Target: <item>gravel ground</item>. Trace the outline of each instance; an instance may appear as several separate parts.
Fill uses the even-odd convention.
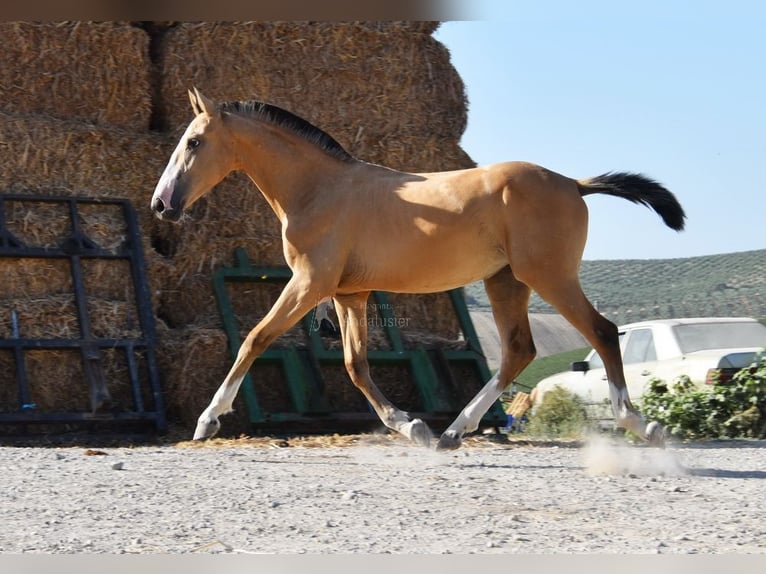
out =
[[[766,480],[766,441],[742,441],[670,446],[666,451],[632,446],[611,438],[599,438],[580,443],[537,443],[471,438],[461,450],[443,454],[415,447],[389,435],[359,435],[332,440],[306,439],[214,440],[208,442],[94,449],[83,447],[0,447],[0,465],[2,469],[0,549],[2,553],[687,553],[766,553],[765,489]]]

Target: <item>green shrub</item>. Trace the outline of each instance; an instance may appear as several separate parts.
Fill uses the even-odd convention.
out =
[[[641,398],[642,411],[648,420],[655,420],[666,426],[668,431],[675,436],[685,439],[706,438],[766,438],[766,355],[749,369],[742,369],[727,383],[716,383],[710,388],[700,389],[695,387],[687,377],[680,377],[669,387],[666,382],[652,378],[649,389]]]
[[[587,421],[585,408],[580,398],[562,387],[556,386],[545,394],[542,401],[530,416],[526,431],[529,435],[548,438],[576,438],[582,436],[586,428]]]

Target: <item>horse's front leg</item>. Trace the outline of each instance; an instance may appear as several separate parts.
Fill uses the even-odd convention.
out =
[[[371,378],[367,355],[367,311],[366,304],[369,292],[335,297],[335,307],[339,322],[343,345],[345,364],[348,373],[353,383],[364,395],[382,422],[389,428],[398,432],[414,442],[424,446],[430,446],[432,434],[426,423],[419,419],[411,420],[407,413],[395,407],[381,392]]]
[[[253,362],[273,341],[298,322],[321,298],[319,291],[313,289],[310,281],[295,273],[267,315],[249,333],[240,347],[236,360],[222,384],[217,390],[208,406],[199,417],[193,439],[198,440],[206,439],[215,435],[220,428],[219,416],[231,412],[234,399],[244,378]]]

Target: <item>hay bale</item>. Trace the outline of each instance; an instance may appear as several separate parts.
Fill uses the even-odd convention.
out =
[[[62,259],[28,258],[4,258],[0,259],[0,274],[3,278],[3,289],[0,295],[0,337],[10,338],[14,337],[13,311],[16,315],[16,324],[19,337],[35,339],[56,338],[74,339],[82,336],[78,317],[69,261]],[[81,261],[85,290],[87,295],[86,304],[92,336],[99,338],[139,338],[141,333],[130,271],[129,262],[120,260],[85,259]]]
[[[148,222],[152,216],[148,208],[151,195],[175,144],[165,136],[151,133],[135,133],[125,130],[96,126],[76,121],[62,120],[45,116],[26,116],[0,112],[0,152],[4,160],[0,163],[0,189],[7,192],[96,197],[122,197],[131,199],[137,206],[139,214]]]
[[[188,429],[193,429],[198,416],[207,405],[227,373],[231,365],[226,336],[221,330],[215,329],[187,328],[168,330],[160,325],[158,329],[159,348],[157,354],[158,368],[162,381],[168,419]],[[233,436],[251,431],[244,395],[240,393],[235,401],[234,413],[226,416],[225,426],[222,430],[223,436]]]
[[[404,320],[402,331],[405,339],[413,343],[424,342],[434,335],[454,341],[459,340],[462,333],[449,296],[446,292],[425,294],[416,295],[391,293],[388,297],[396,316]]]
[[[1,296],[5,298],[22,297],[41,298],[51,295],[72,293],[73,290],[69,264],[67,260],[43,258],[11,258],[1,257],[0,262],[0,275],[3,279]]]
[[[439,28],[441,21],[356,21],[349,23],[359,26],[385,33],[394,29],[402,31],[430,35]]]
[[[15,381],[16,367],[13,352],[5,349],[0,349],[0,413],[10,413],[19,411],[18,399],[19,401],[16,379]]]
[[[472,167],[474,163],[462,148],[455,142],[446,141],[439,137],[423,135],[413,137],[406,142],[395,140],[393,136],[372,137],[365,135],[360,137],[359,147],[364,149],[365,160],[408,172],[450,171]]]
[[[25,353],[25,359],[31,402],[36,405],[36,412],[43,413],[68,412],[90,412],[89,388],[85,380],[81,354],[76,350],[30,350]]]
[[[72,226],[69,211],[69,206],[63,203],[23,199],[4,201],[6,229],[28,247],[57,248],[72,234]],[[103,249],[116,253],[127,237],[128,229],[120,205],[81,203],[78,207],[79,218],[78,222],[81,232]]]
[[[117,126],[140,132],[148,130],[151,113],[151,93],[149,47],[149,36],[143,31],[125,24],[84,22],[2,22],[0,26],[0,35],[3,39],[3,48],[0,52],[0,110],[6,113],[29,114],[45,114],[64,119],[75,119],[95,124]]]
[[[467,116],[463,82],[450,63],[446,48],[427,34],[413,32],[410,26],[369,26],[358,23],[319,23],[254,22],[185,24],[172,29],[165,35],[160,52],[161,78],[161,109],[165,110],[164,122],[174,130],[186,125],[193,118],[185,91],[194,84],[211,97],[223,100],[262,100],[284,107],[329,132],[355,156],[397,168],[430,171],[446,168],[439,154],[429,153],[422,141],[429,138],[441,145],[430,148],[443,150],[446,142],[457,142],[465,129]],[[380,153],[392,146],[405,146],[399,154]],[[470,159],[456,151],[455,158],[470,164]]]
[[[123,245],[128,235],[128,226],[124,216],[122,206],[113,204],[93,204],[83,203],[78,206],[79,226],[82,233],[92,240],[102,249],[108,250],[116,253],[119,247]]]
[[[86,299],[86,306],[89,317],[91,336],[99,338],[141,338],[141,328],[129,260],[84,259],[81,261]]]
[[[75,339],[80,337],[80,330],[74,298],[68,294],[51,294],[42,297],[2,298],[2,307],[4,311],[0,317],[0,336],[9,339],[14,337],[13,313],[15,313],[19,338],[41,339],[58,338]]]
[[[83,275],[83,284],[87,297],[106,300],[123,301],[127,303],[135,302],[135,294],[132,279],[130,261],[125,259],[82,258],[80,262]]]
[[[116,129],[41,116],[30,117],[0,113],[0,151],[5,161],[0,162],[0,190],[8,193],[129,199],[136,209],[142,234],[143,248],[149,268],[151,291],[156,299],[164,284],[173,282],[174,275],[183,275],[183,270],[173,269],[153,247],[154,241],[161,243],[163,235],[173,231],[170,226],[157,220],[148,208],[151,195],[174,145],[166,136],[149,133],[138,134]],[[6,201],[6,217],[9,230],[31,246],[56,247],[71,230],[66,206],[43,202]],[[121,244],[127,231],[119,206],[80,205],[80,223],[84,232],[103,248],[113,249]]]
[[[481,379],[476,371],[475,365],[467,362],[456,362],[449,365],[450,375],[455,382],[455,386],[452,390],[452,404],[461,407],[468,404],[484,386],[488,382]]]
[[[5,312],[0,316],[0,337],[11,339],[14,335],[12,313],[15,313],[18,337],[33,339],[79,339],[82,335],[77,313],[75,301],[73,295],[51,294],[43,297],[31,298],[13,298],[3,297],[0,301]],[[91,335],[96,338],[141,338],[141,333],[134,305],[125,301],[89,297],[87,301],[87,310],[89,318]]]
[[[27,246],[32,247],[55,248],[59,246],[64,239],[72,233],[69,216],[68,205],[34,201],[6,201],[4,204],[6,229]]]
[[[71,413],[90,413],[92,409],[90,401],[90,390],[85,379],[81,353],[77,350],[35,350],[24,351],[24,358],[31,402],[34,406],[34,412],[46,414],[66,412]],[[135,411],[125,354],[117,349],[105,349],[100,352],[105,384],[112,398],[112,409],[123,411]],[[0,413],[11,413],[19,411],[18,394],[15,378],[15,364],[11,352],[1,352],[0,357]],[[154,409],[152,396],[148,389],[148,382],[144,379],[142,387],[144,406]]]

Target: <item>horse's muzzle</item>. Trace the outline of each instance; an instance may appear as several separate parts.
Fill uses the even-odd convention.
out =
[[[182,212],[182,209],[175,209],[171,206],[166,204],[161,197],[153,197],[151,204],[151,208],[158,218],[168,221],[175,222],[179,220]]]

